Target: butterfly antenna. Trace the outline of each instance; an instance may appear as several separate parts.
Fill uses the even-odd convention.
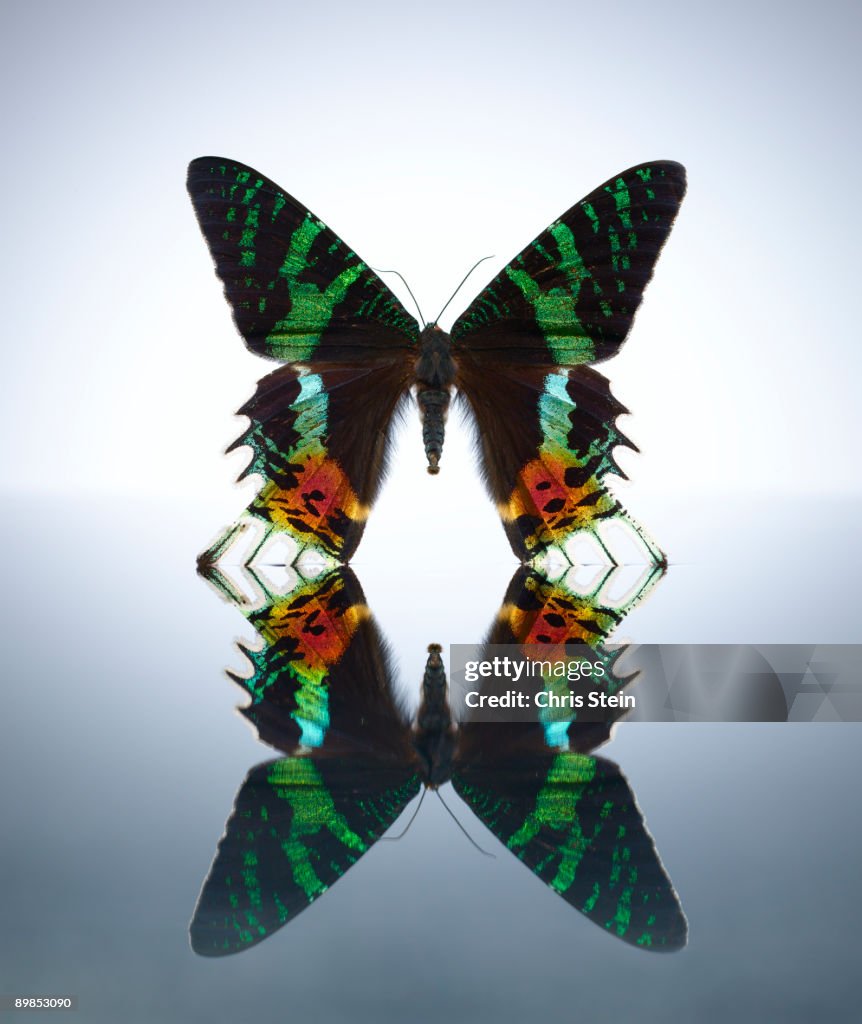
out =
[[[413,814],[404,830],[398,836],[392,837],[383,837],[381,841],[396,841],[402,839],[412,825],[421,807],[427,789],[423,787],[420,799]]]
[[[440,801],[450,816],[455,822],[474,847],[484,856],[496,859],[494,854],[484,850],[469,834],[453,812],[444,801],[439,790],[435,790]]]
[[[425,320],[418,303],[410,288],[408,283],[400,272],[396,270],[387,270],[375,268],[370,268],[379,274],[386,273],[392,273],[397,275],[401,280],[411,297],[417,309],[423,329],[427,323]]]
[[[482,258],[471,268],[456,288],[434,322],[438,323],[440,318],[466,281],[476,268],[483,262],[494,257],[493,254]]]

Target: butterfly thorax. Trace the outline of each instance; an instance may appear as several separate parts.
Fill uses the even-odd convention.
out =
[[[445,431],[445,422],[450,399],[450,390],[455,378],[456,368],[450,352],[450,336],[435,324],[429,324],[420,333],[420,351],[415,366],[415,374],[417,385],[417,396],[423,424],[423,438],[428,464],[428,472],[432,474],[438,473]]]
[[[445,669],[442,662],[440,645],[431,644],[422,683],[422,697],[413,736],[413,747],[421,763],[423,782],[431,788],[437,788],[451,778],[452,762],[457,740],[448,702],[448,690]]]

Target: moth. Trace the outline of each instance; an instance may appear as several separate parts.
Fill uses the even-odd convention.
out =
[[[524,563],[579,529],[595,534],[602,520],[621,519],[639,530],[652,560],[661,563],[664,556],[627,515],[605,484],[609,472],[624,476],[613,456],[616,445],[635,447],[615,425],[626,409],[612,396],[607,379],[592,367],[620,351],[686,191],[685,168],[670,160],[645,163],[618,174],[569,209],[534,240],[486,286],[446,333],[437,323],[419,324],[377,274],[314,214],[263,174],[232,160],[203,156],[189,164],[187,188],[239,331],[252,352],[286,363],[260,381],[253,397],[239,410],[249,418],[249,427],[231,447],[248,446],[253,454],[243,476],[257,472],[265,481],[250,513],[345,563],[357,547],[384,474],[396,410],[413,393],[420,411],[428,473],[440,471],[447,413],[454,393],[461,397],[475,420],[482,474],[516,556]]]
[[[224,956],[252,947],[289,922],[325,892],[380,839],[422,787],[437,789],[447,782],[487,828],[538,877],[596,925],[626,943],[652,951],[673,951],[687,944],[687,921],[625,776],[615,764],[590,753],[610,736],[611,722],[570,720],[501,722],[452,719],[440,646],[430,645],[418,713],[413,720],[398,701],[388,654],[355,576],[346,566],[308,583],[247,616],[264,642],[260,649],[245,648],[252,674],[231,674],[250,699],[241,712],[255,727],[261,740],[282,751],[285,756],[253,768],[241,786],[190,924],[191,947],[202,956]],[[516,573],[486,642],[496,644],[550,644],[561,653],[569,644],[588,644],[608,668],[605,677],[592,685],[615,693],[632,681],[615,668],[620,651],[602,648],[602,639],[618,624],[621,614],[573,597],[524,567]]]

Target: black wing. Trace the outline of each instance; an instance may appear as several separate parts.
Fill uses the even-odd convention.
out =
[[[322,760],[296,756],[260,765],[252,769],[240,789],[209,874],[202,889],[190,928],[192,948],[201,955],[218,956],[238,952],[259,942],[290,921],[329,888],[367,851],[395,820],[419,788],[418,778],[374,758],[339,757]]]
[[[291,363],[356,363],[407,359],[418,338],[418,324],[376,274],[314,214],[268,178],[246,165],[220,157],[200,157],[189,164],[187,186],[202,231],[207,242],[239,330],[249,348],[259,354]]]
[[[488,828],[545,883],[596,924],[626,942],[659,952],[681,949],[687,941],[687,924],[675,892],[663,867],[629,785],[616,764],[573,751],[539,751],[508,758],[497,749],[493,756],[482,756],[476,748],[478,739],[475,734],[459,754],[459,766],[452,779],[454,788]],[[496,745],[492,724],[487,742]]]
[[[685,170],[679,163],[659,161],[630,168],[608,181],[572,207],[520,253],[480,294],[452,327],[452,340],[459,357],[491,365],[521,363],[549,367],[599,362],[615,354],[627,336],[661,250],[669,234],[686,190]]]

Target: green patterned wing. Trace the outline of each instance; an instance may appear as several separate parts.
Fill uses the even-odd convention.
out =
[[[509,263],[457,320],[450,335],[459,357],[489,363],[571,366],[601,361],[613,355],[624,342],[686,191],[685,169],[676,162],[658,161],[630,168],[605,183],[565,213]]]
[[[546,752],[505,757],[476,750],[476,736],[472,738],[472,757],[461,754],[451,782],[458,793],[500,841],[554,891],[601,928],[629,944],[653,951],[675,951],[686,945],[687,922],[671,882],[662,865],[628,783],[616,764],[573,751]]]
[[[313,213],[265,176],[245,165],[224,158],[202,157],[191,162],[186,183],[200,226],[208,245],[238,328],[250,350],[261,355],[297,364],[397,362],[410,363],[418,339],[419,325],[373,271]]]
[[[602,521],[614,520],[639,539],[645,561],[662,565],[665,557],[609,490],[606,476],[621,472],[614,459],[615,446],[633,446],[617,426],[617,418],[628,410],[612,396],[607,379],[588,365],[613,356],[624,342],[685,193],[685,169],[670,161],[637,166],[611,179],[565,213],[503,270],[454,324],[452,338],[459,391],[476,420],[483,474],[515,553],[523,562],[532,560],[551,545],[563,547],[576,531],[585,531],[609,554],[601,537]]]
[[[269,538],[282,535],[302,548],[314,547],[340,562],[347,562],[355,551],[384,475],[392,422],[398,404],[410,387],[419,326],[372,270],[318,218],[271,181],[244,164],[206,156],[190,163],[187,188],[239,330],[251,351],[289,363],[261,380],[253,397],[238,411],[249,418],[249,427],[231,447],[247,446],[252,459],[244,474],[258,474],[263,485],[248,511]]]
[[[296,755],[257,766],[249,774],[239,791],[208,877],[204,882],[190,927],[191,946],[197,954],[215,957],[239,952],[258,943],[289,922],[334,884],[380,837],[419,790],[419,778],[405,769],[374,758],[354,756],[318,760]]]

